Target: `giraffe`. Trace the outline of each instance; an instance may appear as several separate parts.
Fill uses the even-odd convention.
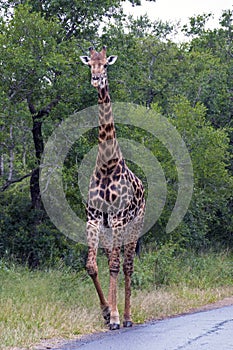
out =
[[[117,56],[106,56],[106,48],[104,45],[100,53],[89,47],[90,56],[80,56],[81,61],[91,68],[91,84],[98,90],[98,101],[99,117],[98,152],[94,171],[90,180],[87,205],[86,209],[87,215],[86,232],[88,247],[88,256],[86,266],[87,271],[94,283],[99,298],[103,316],[110,329],[115,330],[120,328],[120,320],[117,305],[117,279],[120,268],[120,256],[122,244],[124,247],[124,256],[123,269],[125,281],[125,305],[124,312],[123,327],[131,327],[132,325],[130,298],[131,294],[131,278],[133,271],[133,264],[137,241],[142,230],[145,207],[144,191],[142,183],[127,166],[123,157],[117,140],[111,103],[107,75],[107,66],[115,63]],[[110,277],[108,299],[106,299],[101,287],[98,276],[98,268],[96,260],[99,241],[101,241],[108,259]]]

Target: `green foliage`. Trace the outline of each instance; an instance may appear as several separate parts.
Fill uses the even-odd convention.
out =
[[[230,163],[231,155],[229,151],[229,137],[225,130],[221,129],[215,129],[206,119],[207,108],[202,104],[198,103],[193,108],[187,99],[183,97],[176,97],[169,106],[170,112],[168,120],[174,125],[184,141],[189,151],[192,163],[194,175],[194,189],[191,203],[186,215],[179,227],[169,235],[164,232],[164,227],[170,216],[177,196],[178,180],[175,164],[171,157],[161,144],[152,138],[144,138],[145,145],[151,149],[162,165],[167,179],[167,189],[168,191],[166,204],[161,217],[150,233],[143,238],[144,243],[150,245],[154,242],[159,242],[163,243],[171,238],[177,242],[183,247],[197,249],[217,244],[221,241],[223,245],[232,246],[232,220],[229,214],[231,208],[233,179],[228,167]],[[152,105],[153,109],[157,110],[157,105]],[[226,229],[222,233],[221,225]]]
[[[79,105],[79,96],[76,92],[77,83],[73,78],[79,67],[76,63],[77,56],[73,42],[62,43],[62,35],[63,31],[58,22],[54,20],[49,21],[42,18],[40,14],[30,11],[30,7],[20,5],[15,11],[14,16],[9,22],[2,18],[0,39],[1,55],[1,64],[0,73],[2,78],[0,83],[1,95],[1,129],[5,131],[1,137],[1,144],[3,148],[4,161],[2,170],[4,178],[0,180],[2,185],[4,180],[14,180],[35,168],[35,151],[31,132],[33,115],[40,113],[44,116],[41,121],[44,125],[43,132],[45,137],[50,134],[54,124],[60,121],[75,109],[74,104]],[[60,102],[59,109],[53,108],[53,114],[49,114],[54,103],[58,98]],[[13,174],[8,174],[7,167],[9,163],[13,168]],[[82,73],[79,77],[80,81]]]
[[[44,266],[54,266],[61,262],[77,270],[81,269],[85,266],[86,252],[86,247],[76,244],[68,239],[62,234],[52,225],[43,211],[36,211],[31,209],[31,205],[29,197],[25,195],[24,190],[16,196],[11,192],[1,194],[0,227],[0,256],[10,261],[11,260],[33,267]]]
[[[224,214],[230,209],[233,180],[228,168],[232,156],[229,151],[229,139],[225,130],[221,129],[216,129],[205,119],[206,111],[206,107],[198,102],[193,109],[187,100],[181,99],[173,105],[172,119],[171,120],[180,132],[189,150],[192,162],[194,174],[194,191],[191,204],[183,223],[180,228],[180,233],[182,232],[184,240],[186,244],[190,243],[192,247],[198,247],[208,243],[208,239],[214,244],[215,240],[219,241],[219,238],[224,236],[225,243],[231,245],[231,228],[229,224],[229,216]],[[220,229],[219,220],[223,223],[225,217],[226,221],[224,225],[225,233],[218,231]],[[216,235],[217,230],[219,233]]]
[[[182,29],[183,32],[188,36],[200,35],[205,30],[205,26],[207,22],[211,17],[212,14],[210,13],[208,14],[198,15],[195,17],[193,17],[189,18],[189,25],[184,25]]]
[[[157,242],[165,244],[171,240],[183,248],[200,249],[218,244],[232,248],[232,186],[232,146],[233,142],[232,121],[232,10],[223,11],[219,29],[205,30],[205,24],[211,15],[197,15],[183,29],[191,41],[179,45],[167,38],[178,28],[173,25],[159,21],[152,23],[147,19],[139,18],[135,20],[124,15],[119,0],[92,2],[88,8],[85,3],[77,0],[67,3],[63,1],[4,1],[0,2],[7,10],[7,16],[2,16],[0,23],[0,47],[1,51],[0,68],[0,128],[1,132],[0,139],[0,186],[4,191],[1,197],[1,213],[0,252],[1,256],[15,257],[23,262],[31,260],[31,264],[50,264],[62,258],[73,266],[77,257],[77,266],[83,263],[82,252],[55,230],[43,211],[31,211],[28,185],[23,186],[38,163],[35,152],[35,145],[31,131],[38,121],[35,117],[39,115],[42,126],[42,144],[44,144],[54,129],[73,112],[97,104],[96,92],[90,85],[90,74],[87,68],[82,66],[79,57],[92,43],[98,50],[103,43],[108,46],[109,53],[118,55],[118,63],[108,70],[112,100],[138,103],[164,115],[177,128],[188,148],[192,161],[194,173],[194,190],[191,204],[182,224],[171,234],[164,233],[164,228],[171,214],[177,195],[178,179],[174,161],[164,145],[144,131],[136,128],[117,125],[117,132],[119,136],[133,139],[144,144],[157,158],[163,169],[167,182],[167,201],[162,215],[156,224],[143,239],[145,244],[156,247]],[[93,131],[76,142],[68,154],[63,170],[64,187],[69,204],[81,217],[85,216],[83,199],[78,189],[77,166],[87,152],[93,147],[97,131]],[[130,164],[140,177],[146,182],[143,170]],[[141,2],[130,1],[135,5]],[[102,32],[97,30],[101,24]]]

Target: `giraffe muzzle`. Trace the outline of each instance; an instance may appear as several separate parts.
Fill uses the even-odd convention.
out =
[[[96,88],[100,86],[101,81],[101,77],[99,76],[92,76],[91,83],[95,88],[96,86]]]

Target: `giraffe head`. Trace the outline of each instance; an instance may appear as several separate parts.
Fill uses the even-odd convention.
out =
[[[114,64],[117,58],[117,56],[111,56],[107,57],[106,54],[106,48],[104,45],[101,51],[102,52],[97,52],[92,48],[94,47],[89,48],[90,53],[90,57],[88,56],[80,56],[81,61],[85,64],[89,66],[91,69],[91,83],[95,88],[102,89],[107,85],[107,69],[108,65],[110,65]]]

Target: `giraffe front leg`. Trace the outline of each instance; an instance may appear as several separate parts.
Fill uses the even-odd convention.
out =
[[[89,275],[92,279],[94,284],[100,301],[100,305],[102,312],[103,317],[105,320],[106,324],[109,324],[110,320],[110,311],[111,311],[108,303],[106,300],[101,287],[98,276],[98,267],[96,262],[97,250],[94,248],[89,247],[88,254],[88,258],[86,266],[87,271]]]
[[[111,308],[110,318],[110,322],[109,326],[110,330],[116,330],[120,328],[120,323],[119,314],[117,306],[117,280],[120,268],[120,247],[116,248],[113,248],[111,254],[109,262],[110,276],[109,297],[109,304]]]
[[[107,324],[110,322],[110,308],[108,303],[106,300],[101,287],[98,276],[98,268],[96,259],[97,257],[98,235],[98,231],[96,226],[90,223],[87,223],[87,229],[88,251],[88,256],[86,266],[87,271],[89,275],[92,279],[96,289],[99,298],[103,316]]]

